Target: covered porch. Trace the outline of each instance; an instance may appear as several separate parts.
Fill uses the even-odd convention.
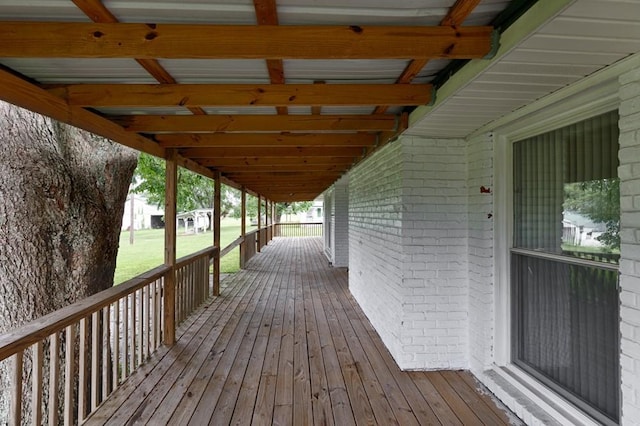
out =
[[[162,346],[86,420],[86,424],[131,424],[141,422],[149,424],[401,424],[507,424],[513,419],[485,393],[470,374],[462,371],[404,372],[400,370],[377,334],[348,290],[346,269],[330,268],[323,255],[321,237],[276,238],[246,265],[246,269],[222,281],[219,297],[209,299],[177,329],[176,344],[171,347]]]

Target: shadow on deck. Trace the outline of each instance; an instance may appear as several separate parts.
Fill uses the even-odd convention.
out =
[[[178,342],[171,348],[161,348],[90,417],[87,424],[131,424],[136,423],[184,425],[189,424],[281,424],[285,425],[416,424],[508,424],[509,418],[488,396],[478,391],[474,378],[466,372],[402,372],[398,368],[375,331],[348,291],[346,270],[329,267],[323,255],[320,238],[277,238],[250,262],[247,269],[226,278],[222,284],[221,296],[210,300],[178,329]]]

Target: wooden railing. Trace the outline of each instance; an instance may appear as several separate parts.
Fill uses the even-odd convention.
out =
[[[38,319],[22,327],[0,336],[0,362],[13,361],[12,397],[10,423],[21,424],[23,416],[30,417],[32,424],[41,424],[44,418],[51,424],[58,424],[63,419],[65,425],[80,423],[155,351],[162,341],[163,278],[170,268],[166,266],[160,266],[137,277]],[[23,383],[23,377],[30,378],[31,383]],[[32,403],[23,405],[23,396]],[[50,356],[43,356],[46,350]]]
[[[244,267],[249,260],[257,253],[257,243],[259,233],[257,229],[253,231],[249,232],[245,235],[243,243],[241,245],[241,266]]]
[[[176,326],[180,325],[190,314],[209,298],[211,294],[210,267],[212,261],[215,256],[219,254],[219,247],[210,247],[177,260],[175,265],[176,275],[175,304],[175,310]]]
[[[89,297],[0,336],[0,365],[10,365],[12,389],[11,408],[9,423],[18,425],[28,418],[32,424],[80,424],[162,344],[164,325],[164,277],[171,272],[171,267],[163,265],[116,286]],[[211,296],[210,264],[213,258],[221,253],[217,247],[210,247],[177,260],[175,267],[175,324],[179,324]],[[240,238],[223,250],[224,255],[242,242]]]
[[[323,223],[276,223],[274,226],[274,237],[318,237],[323,235]]]

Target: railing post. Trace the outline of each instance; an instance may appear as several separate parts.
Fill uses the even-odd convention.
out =
[[[174,149],[167,149],[166,162],[165,203],[165,265],[170,267],[164,278],[164,343],[170,346],[175,343],[175,274],[176,252],[176,208],[177,186],[177,151]]]
[[[280,231],[278,223],[276,221],[277,207],[277,203],[274,202],[272,206],[273,228],[274,226],[274,237],[280,236],[279,235]]]
[[[257,233],[257,247],[256,251],[259,252],[261,251],[261,237],[260,239],[261,231],[261,212],[262,198],[260,194],[258,194],[257,197],[258,202],[257,209],[257,228],[258,232]]]
[[[220,248],[220,221],[221,199],[221,176],[219,171],[216,171],[214,177],[214,221],[214,246]],[[214,254],[213,261],[213,295],[218,296],[220,292],[219,288],[220,284],[220,252],[219,250]]]
[[[247,242],[244,240],[246,237],[246,189],[242,186],[241,193],[241,237],[243,237],[243,241],[240,245],[239,252],[240,261],[239,259],[241,269],[244,269],[245,265],[246,247]]]

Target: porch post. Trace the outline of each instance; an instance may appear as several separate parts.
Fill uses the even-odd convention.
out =
[[[241,235],[239,235],[243,238],[243,242],[240,245],[240,251],[239,255],[240,259],[240,268],[244,270],[245,262],[245,252],[247,243],[244,239],[246,238],[246,191],[245,187],[241,187]]]
[[[274,237],[279,236],[279,232],[277,232],[276,233],[277,224],[275,218],[276,220],[277,203],[275,202],[273,203],[272,204],[272,213],[273,229],[274,233],[273,234]],[[279,227],[278,230],[279,231]]]
[[[177,183],[177,151],[174,149],[167,149],[166,156],[165,203],[165,265],[170,267],[164,278],[164,344],[170,346],[175,343],[175,283],[176,243],[176,211]]]
[[[214,246],[218,247],[218,253],[214,254],[213,263],[213,267],[214,271],[213,276],[213,296],[219,296],[220,272],[220,226],[221,220],[220,216],[221,204],[221,176],[219,171],[214,172],[214,233]]]
[[[270,226],[270,210],[269,208],[270,204],[269,200],[265,197],[265,223],[266,227],[265,236],[265,244],[267,244],[270,240],[271,227]]]
[[[260,239],[261,233],[261,210],[262,198],[260,194],[257,194],[258,203],[257,208],[257,230],[258,228],[257,235],[257,247],[256,251],[259,252],[261,251],[261,237]]]

